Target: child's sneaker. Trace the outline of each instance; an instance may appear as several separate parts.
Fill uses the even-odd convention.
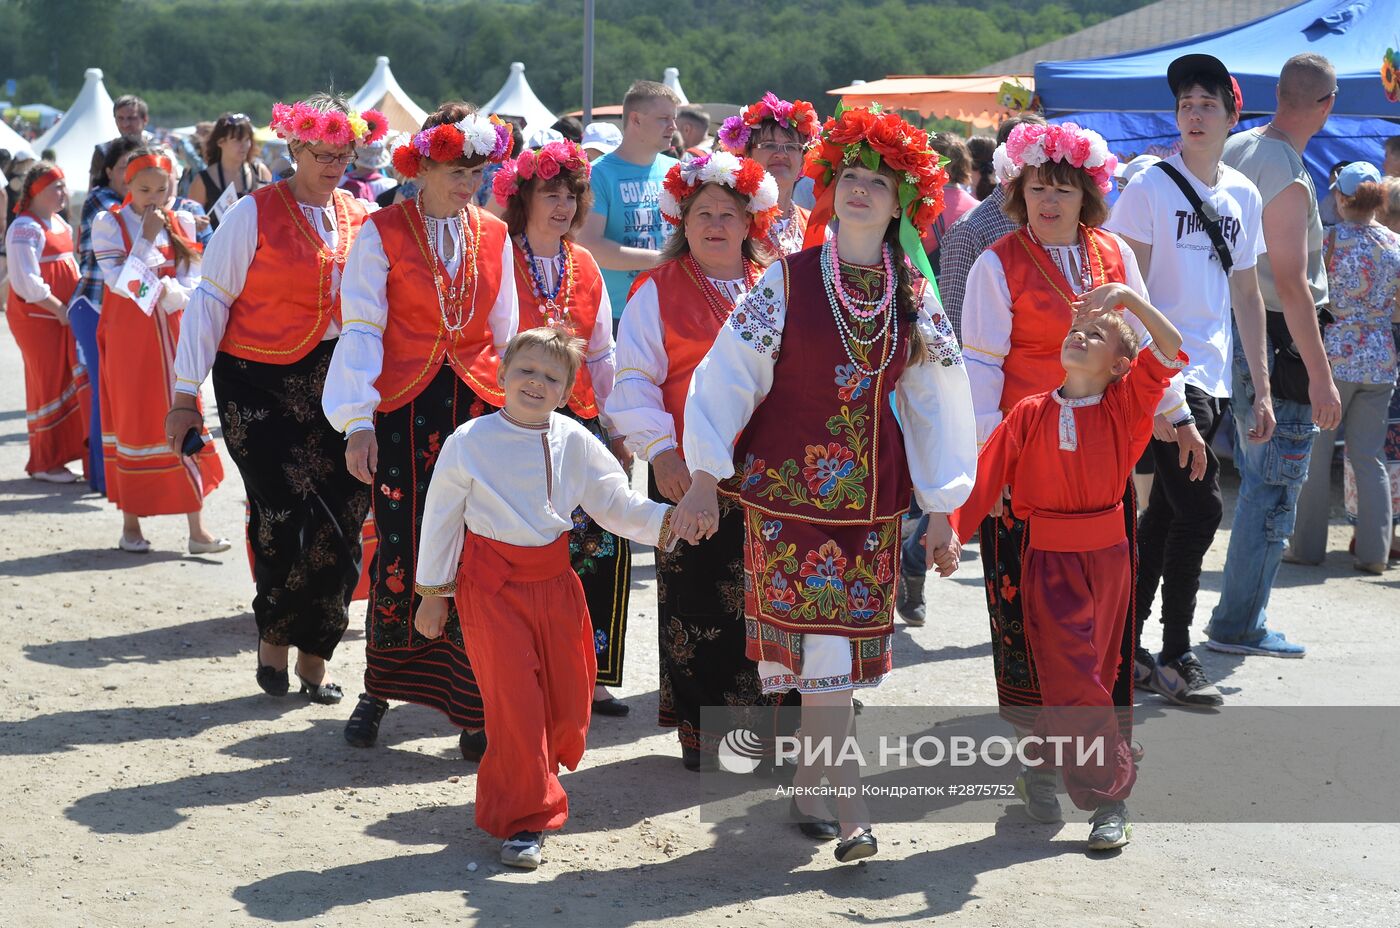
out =
[[[1199,660],[1192,652],[1188,652],[1173,660],[1165,663],[1157,662],[1151,688],[1172,702],[1186,707],[1209,708],[1223,705],[1223,696],[1217,687],[1209,681]]]
[[[1088,849],[1097,851],[1108,850],[1122,847],[1129,843],[1133,829],[1127,818],[1126,805],[1120,801],[1105,804],[1098,807],[1091,818],[1091,831],[1088,841]]]
[[[543,832],[522,831],[517,833],[502,843],[500,858],[505,865],[522,869],[536,869],[542,861]]]
[[[1135,690],[1143,690],[1152,689],[1152,682],[1155,670],[1155,660],[1149,652],[1141,648],[1135,650],[1133,672]]]
[[[1038,822],[1048,824],[1062,822],[1062,811],[1057,795],[1057,775],[1052,771],[1044,771],[1024,768],[1015,781],[1015,788],[1024,805],[1028,816]]]

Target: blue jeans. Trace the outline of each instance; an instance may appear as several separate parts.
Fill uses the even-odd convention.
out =
[[[921,583],[926,571],[926,556],[924,547],[921,541],[927,530],[929,522],[928,515],[919,511],[916,503],[910,509],[910,517],[917,517],[917,524],[913,533],[903,544],[901,559],[901,573],[907,578],[917,578]]]
[[[100,369],[96,330],[101,316],[84,300],[80,300],[70,308],[70,325],[74,334],[79,358],[86,369],[89,382],[90,408],[90,426],[87,467],[88,481],[92,490],[105,495],[106,491],[100,408]]]
[[[1222,580],[1221,597],[1205,633],[1215,641],[1255,645],[1267,634],[1266,610],[1272,586],[1278,573],[1286,543],[1294,530],[1297,500],[1307,477],[1314,433],[1310,405],[1277,398],[1272,402],[1277,424],[1272,440],[1262,444],[1249,443],[1246,433],[1253,422],[1254,390],[1237,331],[1234,337],[1233,382],[1234,454],[1241,481]]]

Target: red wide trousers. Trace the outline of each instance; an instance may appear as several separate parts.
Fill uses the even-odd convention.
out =
[[[481,829],[504,840],[521,831],[560,830],[568,816],[568,798],[557,777],[561,764],[573,771],[584,753],[596,671],[593,631],[581,583],[570,562],[567,533],[542,548],[514,546],[467,533],[457,580],[456,601],[464,642],[483,700],[488,747],[477,773],[475,819]]]

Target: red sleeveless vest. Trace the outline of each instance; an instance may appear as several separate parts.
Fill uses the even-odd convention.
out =
[[[504,394],[497,382],[498,359],[489,325],[489,313],[497,298],[505,269],[500,265],[508,234],[504,222],[470,205],[468,226],[475,241],[474,258],[470,251],[462,259],[467,262],[465,283],[472,300],[462,311],[472,317],[463,329],[450,334],[442,317],[433,269],[446,281],[448,275],[438,256],[430,252],[425,228],[413,202],[406,201],[375,213],[370,219],[380,236],[389,267],[386,289],[389,311],[383,339],[384,353],[383,368],[374,386],[381,396],[379,412],[388,412],[408,404],[429,384],[446,359],[460,378],[482,399],[498,407],[504,405]]]
[[[596,323],[604,286],[596,261],[588,250],[574,243],[566,244],[573,267],[573,280],[568,294],[561,293],[560,297],[568,311],[569,326],[574,335],[587,341],[592,334]],[[550,321],[542,301],[535,291],[534,282],[528,259],[518,244],[513,244],[514,269],[519,306],[519,330],[549,325]],[[599,415],[596,398],[588,369],[585,365],[580,367],[568,403],[570,409],[582,419],[592,419]]]
[[[319,344],[332,320],[340,321],[339,287],[333,288],[333,274],[343,269],[346,256],[368,214],[365,204],[341,189],[333,193],[338,238],[335,252],[328,251],[318,233],[310,227],[284,180],[247,194],[257,202],[257,245],[242,290],[229,307],[228,323],[218,350],[245,360],[284,365],[301,360]]]
[[[1012,301],[1011,347],[1003,362],[1004,383],[999,409],[1005,414],[1023,398],[1054,389],[1064,381],[1064,371],[1060,359],[1062,343],[1074,319],[1070,303],[1078,288],[1066,280],[1042,247],[1032,241],[1025,229],[1021,228],[1003,237],[989,248],[1000,258]],[[1089,263],[1094,286],[1125,280],[1124,262],[1115,241],[1101,229],[1085,227]]]

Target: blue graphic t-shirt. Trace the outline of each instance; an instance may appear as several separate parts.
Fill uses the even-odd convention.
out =
[[[677,162],[673,158],[659,154],[651,164],[641,165],[624,160],[615,153],[609,153],[593,163],[590,183],[594,198],[593,210],[606,218],[605,237],[624,246],[658,250],[663,248],[670,229],[657,206],[666,172]],[[621,316],[631,284],[640,272],[601,269],[616,318]]]

